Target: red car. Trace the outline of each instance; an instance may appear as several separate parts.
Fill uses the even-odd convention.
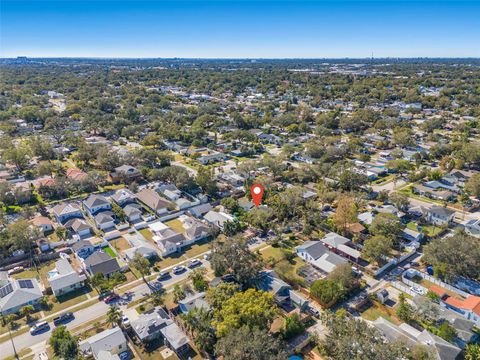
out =
[[[104,302],[108,304],[120,298],[119,297],[117,294],[112,294],[104,298]]]

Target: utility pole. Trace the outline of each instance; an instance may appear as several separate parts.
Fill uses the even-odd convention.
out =
[[[14,351],[14,356],[16,360],[19,360],[19,357],[17,353],[13,338],[12,336],[10,324],[7,324],[5,317],[3,314],[3,309],[0,309],[1,310],[0,313],[2,318],[2,322],[3,326],[7,326],[11,343]]]

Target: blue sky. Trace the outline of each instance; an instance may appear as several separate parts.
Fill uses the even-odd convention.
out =
[[[178,57],[227,58],[250,57],[274,58],[293,57],[369,57],[373,51],[375,57],[480,57],[480,1],[402,1],[198,1],[25,1],[1,0],[0,57],[14,57],[23,55],[33,57]]]

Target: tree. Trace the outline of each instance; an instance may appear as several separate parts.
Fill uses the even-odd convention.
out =
[[[319,346],[328,357],[337,360],[351,360],[349,359],[368,360],[401,359],[408,358],[409,352],[400,342],[396,343],[391,343],[385,342],[384,337],[372,326],[363,320],[359,320],[350,317],[333,314],[325,314],[322,322],[327,326],[328,330],[325,337],[321,340]]]
[[[189,274],[188,278],[191,280],[196,291],[201,292],[205,291],[208,287],[208,283],[205,279],[206,270],[203,266],[194,270]]]
[[[455,233],[454,236],[446,238],[444,237],[433,239],[429,244],[424,247],[424,255],[423,260],[427,263],[432,265],[436,268],[443,268],[447,278],[451,279],[457,276],[462,276],[473,279],[480,280],[480,266],[478,266],[480,257],[480,247],[476,238],[469,236],[464,233]]]
[[[347,192],[352,191],[358,190],[364,185],[368,183],[368,177],[365,175],[355,171],[347,169],[347,170],[342,171],[339,177],[338,181],[338,185],[340,189]]]
[[[217,340],[215,329],[211,326],[212,319],[211,312],[203,308],[197,308],[195,307],[182,316],[186,327],[193,336],[196,347],[201,351],[208,354],[214,354],[214,347]]]
[[[209,288],[206,294],[206,300],[209,304],[213,310],[220,310],[224,303],[240,290],[239,285],[234,283],[221,282],[218,286]]]
[[[124,211],[120,206],[115,203],[112,203],[112,212],[114,213],[118,220],[119,220],[122,222],[124,221],[126,216]]]
[[[262,268],[262,264],[258,256],[251,252],[248,247],[247,240],[242,237],[227,238],[219,236],[212,244],[212,252],[210,262],[217,276],[229,273],[233,274],[240,285],[247,287],[253,284]]]
[[[397,316],[403,321],[407,323],[411,321],[413,317],[413,310],[411,306],[406,302],[405,297],[403,293],[401,293],[399,297],[399,303],[397,307],[396,312]]]
[[[398,244],[398,239],[404,227],[399,218],[395,215],[388,213],[380,213],[375,216],[368,230],[375,235],[380,235],[388,238],[392,241],[394,245]]]
[[[217,355],[221,355],[226,360],[283,360],[288,357],[284,349],[285,345],[278,340],[270,336],[267,331],[256,328],[250,328],[247,326],[242,326],[241,328],[232,330],[218,341],[215,348]]]
[[[175,284],[173,290],[174,298],[174,302],[178,304],[180,301],[186,298],[186,295],[184,290],[179,284]]]
[[[146,276],[150,275],[151,271],[151,265],[149,261],[142,255],[138,252],[136,252],[133,258],[130,260],[129,265],[139,272],[142,276],[142,280],[148,285],[149,285],[148,281],[146,280]]]
[[[224,303],[221,308],[213,312],[213,323],[217,332],[217,336],[221,337],[226,335],[231,329],[239,328],[245,325],[251,328],[258,327],[256,328],[267,330],[276,314],[277,310],[274,302],[273,295],[269,293],[252,289],[249,289],[244,292],[237,292]]]
[[[282,335],[282,337],[286,340],[292,339],[296,336],[301,334],[305,330],[305,326],[302,322],[300,316],[295,313],[290,316],[287,316],[284,321],[284,324],[281,331]]]
[[[472,175],[465,185],[465,191],[469,194],[478,198],[480,198],[480,174],[478,173],[477,173]]]
[[[329,307],[336,303],[342,294],[340,284],[332,279],[325,278],[323,279],[317,280],[310,286],[310,290],[311,296],[325,307]]]
[[[342,234],[346,234],[348,224],[355,222],[357,219],[357,209],[355,203],[352,198],[348,197],[341,197],[338,201],[335,213],[333,216],[333,220],[336,226],[341,232]]]
[[[465,360],[479,360],[480,358],[480,344],[468,344],[466,348],[465,355]]]
[[[391,239],[382,235],[376,235],[366,240],[363,247],[362,252],[363,257],[380,265],[384,263],[386,257],[389,253],[392,248],[393,244]]]
[[[111,324],[113,328],[116,325],[120,325],[122,317],[122,315],[121,311],[118,306],[110,306],[107,312],[107,323]]]
[[[58,327],[53,330],[49,340],[49,344],[53,349],[54,353],[60,358],[67,360],[72,360],[78,358],[78,349],[77,340],[63,325]]]
[[[27,306],[23,306],[20,310],[20,313],[22,317],[24,316],[26,317],[26,321],[28,324],[31,320],[30,316],[35,310],[33,306],[31,305],[25,305]]]
[[[413,166],[408,160],[400,159],[394,159],[396,160],[391,160],[386,163],[386,166],[388,169],[398,173],[402,176],[409,171],[412,170]]]
[[[448,321],[443,321],[439,327],[438,326],[437,335],[440,337],[449,342],[453,342],[453,341],[457,336],[456,330],[452,327]]]
[[[389,195],[389,201],[394,205],[400,210],[405,210],[409,208],[410,203],[409,199],[407,195],[399,192],[394,192]]]
[[[7,225],[7,234],[9,238],[11,243],[15,249],[21,249],[27,251],[31,250],[31,248],[34,242],[35,241],[40,238],[40,234],[37,228],[32,228],[29,222],[22,219]]]
[[[162,289],[154,291],[152,291],[149,295],[149,300],[152,304],[154,306],[163,306],[165,301],[164,294],[165,296],[165,291]]]
[[[68,231],[65,227],[61,226],[59,226],[55,229],[55,233],[57,237],[61,240],[65,240],[66,239],[68,235]]]
[[[206,167],[203,166],[199,168],[199,169],[196,176],[196,181],[199,186],[209,195],[212,196],[216,195],[216,194],[218,190],[216,183],[214,179],[214,174],[213,170],[214,169],[210,170]]]
[[[8,148],[3,152],[2,157],[4,161],[11,162],[16,168],[18,172],[22,172],[26,167],[28,163],[29,149],[25,145],[19,144],[19,145]]]

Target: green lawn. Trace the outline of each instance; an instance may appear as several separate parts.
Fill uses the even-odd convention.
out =
[[[165,222],[165,225],[169,226],[171,228],[178,233],[182,233],[181,234],[185,233],[185,230],[182,222],[178,219],[175,219]]]
[[[365,320],[373,321],[381,317],[397,325],[403,323],[395,315],[395,309],[388,309],[384,306],[373,302],[371,306],[365,311],[361,315]]]
[[[109,246],[102,249],[106,252],[104,253],[106,253],[113,258],[116,258],[117,256],[117,255],[114,250],[110,247]]]

